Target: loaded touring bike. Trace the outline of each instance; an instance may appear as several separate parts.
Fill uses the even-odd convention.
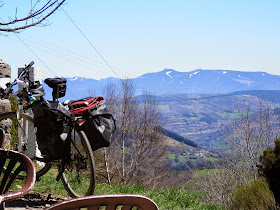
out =
[[[66,80],[63,78],[49,78],[45,80],[46,84],[53,89],[52,95],[54,100],[44,100],[44,89],[39,81],[32,81],[30,77],[30,71],[34,62],[32,62],[23,69],[13,83],[8,83],[6,89],[1,89],[0,94],[1,98],[7,98],[13,93],[12,86],[18,85],[18,90],[13,94],[17,97],[18,105],[18,111],[0,114],[0,120],[11,118],[18,120],[18,140],[16,149],[30,157],[33,161],[36,167],[36,174],[37,180],[54,166],[58,169],[56,180],[51,191],[54,189],[56,183],[61,180],[66,190],[71,197],[78,197],[93,194],[95,186],[95,169],[93,151],[101,147],[109,146],[110,137],[115,128],[115,120],[107,110],[105,105],[101,103],[105,99],[102,97],[90,97],[75,101],[68,101],[61,103],[57,99],[65,95],[66,87]]]

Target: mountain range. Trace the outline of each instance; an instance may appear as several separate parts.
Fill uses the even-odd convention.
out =
[[[234,106],[244,101],[257,104],[259,98],[275,103],[275,107],[280,107],[280,76],[270,74],[263,72],[247,72],[224,70],[197,70],[189,72],[180,72],[170,69],[166,69],[156,73],[149,73],[133,79],[131,79],[135,85],[136,89],[136,94],[141,101],[141,95],[143,90],[147,90],[151,93],[156,95],[159,102],[159,108],[162,114],[164,121],[164,127],[169,130],[179,134],[185,138],[195,142],[200,147],[212,149],[217,149],[224,148],[224,141],[220,131],[222,126],[227,124],[227,112],[234,112]],[[106,85],[113,82],[120,83],[119,79],[110,77],[105,79],[98,80],[86,78],[77,77],[73,78],[67,78],[67,93],[65,97],[60,99],[60,101],[67,100],[74,100],[89,96],[94,96],[105,95],[103,90]],[[45,86],[46,96],[47,99],[51,99],[51,89]]]
[[[147,89],[153,92],[154,91],[156,95],[166,94],[189,93],[227,93],[244,90],[272,90],[279,89],[280,81],[280,76],[273,75],[263,72],[247,72],[224,70],[197,70],[189,72],[180,72],[170,69],[166,69],[160,72],[145,74],[135,79],[134,80],[138,88]]]
[[[138,77],[131,79],[135,85],[136,89],[136,95],[141,95],[143,91],[147,91],[152,94],[157,95],[183,94],[190,93],[221,94],[247,90],[280,90],[280,76],[269,74],[265,72],[247,72],[228,70],[202,70],[200,69],[188,72],[179,72],[172,69],[165,69],[155,73],[148,73]],[[84,97],[88,95],[102,95],[104,87],[109,83],[115,82],[119,83],[120,79],[111,77],[104,79],[98,80],[80,77],[75,77],[73,78],[67,78],[67,90],[66,99],[76,99]],[[47,95],[51,96],[50,92],[52,91],[47,87],[45,88]]]

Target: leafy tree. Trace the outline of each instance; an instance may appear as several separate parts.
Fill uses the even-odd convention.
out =
[[[264,150],[262,155],[260,157],[260,163],[258,166],[259,172],[260,174],[265,176],[268,181],[269,185],[269,186],[275,197],[276,202],[280,205],[280,178],[279,180],[280,174],[280,140],[278,137],[275,141],[275,145],[273,148],[269,147],[265,150]]]

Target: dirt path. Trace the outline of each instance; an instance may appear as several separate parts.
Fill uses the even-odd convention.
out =
[[[41,195],[38,193],[34,194],[28,194],[24,196],[23,197],[6,203],[6,209],[18,209],[16,210],[25,209],[43,209],[55,203],[65,200],[66,199],[56,197],[52,197],[49,199],[47,199],[47,195]]]

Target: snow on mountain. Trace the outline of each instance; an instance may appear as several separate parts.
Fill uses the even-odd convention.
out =
[[[70,78],[67,80],[74,81],[80,79],[77,77],[74,78]]]
[[[166,76],[167,75],[171,78],[173,79],[171,75],[170,76],[171,71],[167,71],[169,72],[166,72]]]
[[[199,72],[198,70],[197,72],[191,73],[189,76],[190,78],[194,75],[198,74]]]
[[[280,76],[270,74],[263,72],[246,72],[227,70],[204,70],[200,69],[189,72],[179,72],[172,69],[165,69],[155,73],[148,73],[136,78],[132,79],[136,87],[136,94],[140,95],[143,91],[147,91],[153,94],[159,95],[166,94],[193,93],[229,93],[237,91],[250,90],[280,90]],[[67,78],[67,93],[65,98],[74,100],[91,95],[104,95],[104,87],[109,83],[116,82],[119,84],[120,80],[112,77],[104,79],[98,80],[88,78],[75,77],[71,78]],[[51,91],[49,87],[45,87],[46,91],[51,97]]]
[[[172,69],[163,69],[165,70],[156,73],[152,73],[146,74],[140,77],[133,79],[138,91],[137,94],[141,94],[141,90],[147,90],[158,95],[163,94],[192,93],[228,93],[236,91],[247,90],[276,90],[280,89],[280,76],[273,75],[263,72],[246,72],[227,70],[204,70],[200,69],[189,72],[179,72]]]

